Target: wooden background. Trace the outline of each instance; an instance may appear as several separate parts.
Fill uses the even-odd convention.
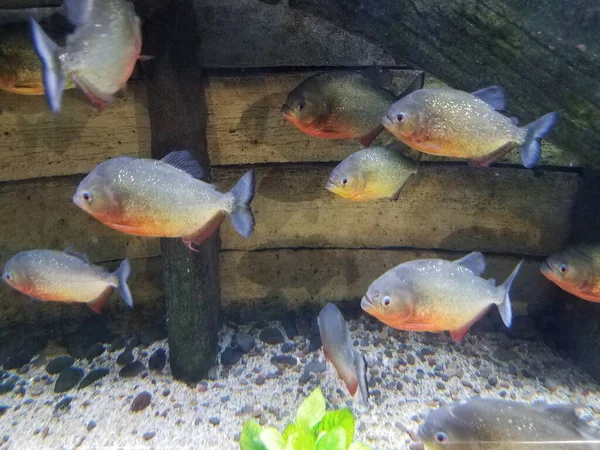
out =
[[[473,168],[461,162],[426,157],[421,165],[418,180],[410,179],[397,202],[352,203],[335,196],[323,188],[335,163],[360,148],[358,142],[322,140],[306,136],[282,119],[279,110],[288,92],[318,66],[337,71],[339,64],[354,67],[374,62],[393,63],[381,50],[330,25],[318,24],[278,4],[275,18],[290,35],[284,46],[278,38],[267,53],[260,32],[268,26],[265,5],[254,0],[223,2],[203,2],[203,51],[209,70],[205,88],[209,112],[207,140],[214,176],[221,189],[230,189],[246,169],[256,168],[258,192],[252,204],[257,224],[255,234],[247,241],[236,234],[228,219],[221,228],[220,275],[224,312],[240,319],[334,301],[358,302],[373,279],[398,263],[421,257],[457,258],[472,250],[483,250],[488,257],[488,275],[502,282],[522,257],[526,261],[512,294],[516,314],[524,314],[549,302],[557,290],[538,273],[541,259],[568,244],[573,226],[572,211],[582,181],[572,167],[577,165],[577,156],[545,144],[540,168],[524,170],[515,151],[494,168]],[[51,115],[42,97],[25,97],[0,92],[0,262],[25,249],[74,247],[88,254],[93,261],[114,268],[123,257],[133,258],[134,276],[130,284],[137,307],[128,312],[115,296],[108,309],[115,323],[128,326],[162,318],[161,265],[159,240],[126,236],[104,226],[73,205],[71,199],[79,180],[100,162],[119,155],[150,157],[150,131],[145,85],[140,81],[101,114],[94,111],[77,91],[65,92],[61,114]],[[0,289],[0,326],[37,323],[44,324],[88,314],[86,308],[32,301],[2,285]],[[235,18],[251,9],[258,19],[254,34],[235,40]],[[416,74],[409,69],[394,70],[395,86],[399,92]],[[210,40],[221,33],[225,37],[221,48]],[[238,67],[254,67],[249,71],[230,70],[236,60]],[[293,52],[299,42],[303,44],[302,52]],[[430,86],[439,84],[436,80],[428,79]],[[322,39],[333,39],[330,47]]]

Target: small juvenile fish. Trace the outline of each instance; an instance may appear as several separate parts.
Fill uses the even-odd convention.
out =
[[[359,138],[363,146],[367,146],[382,131],[381,116],[398,97],[383,87],[390,83],[391,75],[389,71],[368,70],[361,72],[344,71],[319,73],[308,78],[291,91],[281,109],[283,117],[303,132],[311,136],[330,139],[346,139]],[[424,74],[420,74],[401,95],[402,96],[422,87],[424,82]]]
[[[352,397],[359,387],[363,403],[368,406],[368,392],[366,374],[366,362],[363,355],[354,347],[347,325],[339,309],[333,303],[328,303],[320,312],[318,318],[318,323],[320,335],[324,353],[326,357],[334,366],[338,374],[345,384]]]
[[[27,23],[6,24],[0,28],[0,89],[9,92],[22,95],[44,95],[44,88],[42,74],[42,64],[32,44],[30,27]],[[56,39],[61,39],[54,30],[44,27],[47,33],[52,33]],[[73,88],[74,84],[70,81],[65,85],[65,89]]]
[[[517,127],[514,120],[496,111],[505,109],[504,90],[497,85],[471,93],[448,88],[422,89],[414,92],[393,104],[382,121],[383,126],[400,140],[416,150],[429,154],[467,159],[472,165],[487,166],[507,153],[515,147],[519,147],[523,164],[527,169],[537,164],[541,154],[540,140],[545,137],[558,120],[558,114],[554,112],[548,114],[522,128]]]
[[[541,265],[541,271],[544,276],[564,290],[583,299],[595,302],[600,302],[600,244],[585,244],[572,246],[559,253],[549,256],[547,260]]]
[[[326,185],[326,189],[344,198],[355,201],[364,201],[388,198],[394,200],[398,198],[401,189],[411,175],[417,173],[417,164],[412,160],[402,155],[397,151],[383,147],[371,147],[356,152],[346,158],[333,170]]]
[[[522,263],[517,266],[502,285],[496,287],[494,279],[486,280],[480,277],[486,266],[484,256],[478,252],[473,252],[458,260],[452,261],[437,259],[429,259],[409,261],[389,270],[371,284],[361,303],[362,309],[389,326],[400,330],[437,332],[448,331],[455,342],[460,342],[471,326],[485,315],[492,304],[497,305],[505,326],[510,327],[512,320],[512,312],[509,291]]]
[[[127,234],[154,237],[180,237],[189,249],[195,250],[192,244],[199,244],[216,231],[227,214],[231,216],[234,227],[240,235],[247,238],[253,233],[254,219],[250,206],[255,191],[254,170],[247,172],[229,193],[221,193],[212,185],[201,180],[205,171],[188,150],[169,153],[163,160],[118,157],[101,163],[81,181],[73,198],[76,205],[106,225]]]
[[[458,450],[541,450],[584,450],[600,449],[598,438],[598,431],[580,420],[574,410],[581,405],[529,405],[517,402],[495,399],[474,398],[450,404],[431,411],[416,434],[429,450],[451,449]]]
[[[62,251],[49,250],[41,249],[21,252],[14,256],[5,264],[2,274],[2,278],[9,286],[26,295],[44,301],[49,301],[69,303],[85,303],[94,311],[99,313],[111,296],[114,289],[118,289],[121,296],[129,308],[133,308],[133,299],[127,283],[131,270],[129,260],[125,259],[114,273],[110,273],[101,267],[91,264],[87,256],[75,252],[69,249]]]
[[[112,101],[114,94],[123,89],[132,72],[139,57],[142,44],[140,22],[131,3],[124,0],[62,0],[68,18],[76,27],[74,33],[66,37],[66,46],[60,47],[49,37],[35,20],[30,19],[34,46],[43,64],[46,95],[51,109],[56,112],[60,110],[63,89],[69,77],[98,110],[102,110]]]

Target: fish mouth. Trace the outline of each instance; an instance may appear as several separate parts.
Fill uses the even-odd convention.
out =
[[[286,104],[284,104],[281,108],[281,113],[286,120],[293,120],[294,118],[293,110]]]
[[[361,303],[361,308],[367,312],[373,311],[375,308],[375,306],[371,299],[366,295],[362,298]]]
[[[326,189],[330,191],[333,191],[336,187],[335,183],[334,183],[330,180],[328,180],[325,186]]]
[[[77,193],[75,193],[72,198],[73,203],[77,206],[83,209],[82,207],[81,200]]]
[[[390,115],[385,115],[381,120],[382,125],[387,129],[388,129],[394,125],[394,121],[388,116]]]
[[[541,273],[549,279],[552,280],[554,279],[553,272],[548,262],[547,261],[543,261],[540,266],[540,269]]]

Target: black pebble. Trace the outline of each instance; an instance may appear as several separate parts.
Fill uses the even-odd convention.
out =
[[[78,387],[78,389],[84,388],[90,385],[100,379],[109,374],[109,370],[105,368],[98,368],[89,372],[81,381]]]
[[[284,342],[281,347],[281,352],[284,353],[288,353],[294,350],[294,345],[287,342]]]
[[[156,371],[162,371],[166,364],[167,356],[166,351],[162,348],[160,348],[153,352],[153,353],[150,357],[148,363],[150,369]]]
[[[220,422],[221,422],[219,417],[212,417],[210,418],[209,419],[209,423],[210,423],[215,426],[220,424]]]
[[[5,414],[8,409],[10,409],[10,406],[0,405],[0,417],[1,417]]]
[[[167,337],[167,332],[164,327],[153,327],[155,328],[148,329],[141,332],[140,336],[140,340],[141,344],[148,345],[152,344],[154,342],[168,338]]]
[[[131,411],[136,412],[142,411],[150,405],[152,396],[149,392],[143,391],[135,397],[131,405]]]
[[[86,427],[88,431],[90,431],[94,429],[97,425],[95,421],[94,420],[90,420],[92,421],[89,421]]]
[[[116,362],[120,365],[126,365],[133,362],[135,358],[134,357],[132,350],[128,348],[120,354],[117,358]]]
[[[249,353],[255,346],[255,340],[252,336],[246,335],[242,335],[238,334],[237,336],[236,334],[236,341],[237,345],[242,352],[245,353]]]
[[[45,369],[47,373],[52,374],[57,374],[61,372],[74,364],[75,360],[72,356],[66,355],[61,355],[63,356],[58,356],[49,361]]]
[[[119,376],[124,378],[133,377],[138,375],[147,368],[139,361],[134,361],[124,366],[120,371]]]
[[[70,396],[66,396],[55,405],[54,410],[56,411],[60,410],[69,409],[70,407],[70,403],[71,403],[73,399],[74,398]]]
[[[94,343],[88,350],[86,354],[86,359],[91,362],[92,360],[98,356],[102,355],[105,351],[106,350],[104,346],[100,343]]]
[[[17,369],[29,363],[32,359],[36,352],[37,351],[30,349],[20,351],[7,359],[3,366],[5,370],[10,370]]]
[[[0,383],[0,395],[8,393],[12,391],[16,386],[19,379],[19,377],[15,375],[2,383]]]
[[[239,350],[235,349],[230,348],[232,347],[227,347],[221,354],[221,362],[224,364],[229,365],[237,363],[240,360],[243,353]]]
[[[296,326],[296,320],[294,315],[288,314],[282,318],[282,324],[286,335],[289,340],[292,340],[298,333]]]
[[[150,440],[155,437],[156,433],[157,432],[151,431],[149,432],[145,432],[143,435],[143,439],[147,441]]]
[[[271,358],[271,363],[275,365],[281,365],[289,367],[296,366],[297,364],[297,360],[295,357],[288,355],[277,355],[272,357]]]
[[[284,338],[282,334],[278,329],[274,328],[264,328],[259,335],[259,339],[263,342],[270,344],[280,344],[284,342]]]
[[[65,392],[71,389],[80,382],[84,375],[83,369],[76,367],[69,367],[62,371],[59,376],[55,384],[54,388],[54,392],[57,393]]]
[[[407,363],[410,365],[414,365],[416,363],[416,359],[414,355],[412,353],[408,353],[406,357]]]
[[[313,352],[316,351],[321,348],[322,342],[321,344],[321,339],[319,334],[314,334],[316,335],[313,335],[310,341],[308,349],[309,352]]]
[[[123,337],[119,336],[112,341],[110,345],[110,351],[112,352],[125,348],[127,344],[127,340]]]

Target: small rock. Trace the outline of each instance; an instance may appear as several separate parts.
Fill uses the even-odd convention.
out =
[[[158,372],[162,371],[166,364],[167,358],[166,349],[160,348],[153,352],[148,361],[148,365],[150,369]]]
[[[63,399],[56,403],[55,407],[54,408],[55,411],[67,409],[71,408],[70,407],[70,405],[73,399],[73,397],[69,396],[65,396]]]
[[[94,343],[89,349],[86,354],[86,359],[91,362],[93,359],[103,354],[106,350],[104,346],[100,343]]]
[[[127,340],[123,337],[119,336],[112,341],[110,345],[110,351],[112,352],[125,348],[127,344]]]
[[[282,323],[283,327],[288,339],[291,340],[299,333],[296,327],[296,321],[295,316],[291,314],[286,314],[282,319]]]
[[[131,349],[126,349],[118,356],[116,362],[120,365],[124,365],[122,366],[129,364],[133,362],[135,358]]]
[[[89,421],[86,427],[88,431],[90,431],[94,429],[97,425],[95,421],[94,420],[90,420],[92,421]]]
[[[255,346],[255,340],[252,336],[240,334],[236,335],[236,341],[237,345],[242,352],[245,353],[249,353]]]
[[[518,359],[520,355],[516,352],[512,350],[506,349],[498,349],[494,354],[495,358],[505,362],[513,361]]]
[[[554,392],[558,389],[558,384],[554,381],[550,379],[546,379],[544,382],[544,387],[549,390],[549,391]]]
[[[105,368],[98,368],[91,371],[83,378],[79,384],[78,389],[82,389],[90,385],[109,374],[109,369]]]
[[[83,369],[76,367],[69,367],[61,372],[55,384],[54,389],[54,393],[60,393],[65,392],[73,388],[80,382],[84,375]]]
[[[145,432],[142,437],[143,437],[144,440],[148,441],[154,438],[156,434],[156,432],[152,431],[148,431],[150,432]]]
[[[313,360],[306,364],[305,368],[305,372],[311,373],[322,373],[326,371],[326,366],[325,362],[322,362],[317,360]]]
[[[228,346],[221,354],[221,360],[222,364],[228,365],[232,365],[238,363],[241,358],[243,354],[240,350],[234,349]]]
[[[308,349],[309,352],[313,352],[318,350],[320,349],[322,345],[321,338],[319,334],[316,334],[311,337]]]
[[[135,361],[130,363],[126,365],[120,370],[119,375],[120,377],[125,378],[135,377],[136,376],[146,369],[145,365],[140,362],[141,361]]]
[[[469,381],[467,380],[461,380],[461,384],[466,387],[471,389],[473,388],[473,384]]]
[[[498,383],[498,378],[495,376],[490,376],[488,379],[488,384],[491,386],[495,387]]]
[[[40,435],[44,438],[48,436],[50,431],[49,427],[47,426],[46,426],[42,428]]]
[[[138,412],[143,410],[150,405],[152,396],[149,392],[143,391],[135,397],[131,405],[131,411]]]
[[[74,364],[75,360],[72,356],[68,355],[63,355],[54,358],[48,362],[45,369],[47,373],[52,374],[57,374],[61,372]]]
[[[2,383],[0,383],[0,395],[8,393],[12,391],[16,386],[19,379],[19,377],[15,375]]]
[[[297,358],[289,355],[277,355],[270,358],[271,363],[275,365],[279,365],[287,367],[292,367],[297,365]]]
[[[446,385],[442,382],[441,381],[437,381],[436,384],[436,388],[439,390],[444,390],[446,389]]]
[[[213,417],[209,418],[209,423],[210,423],[215,426],[220,424],[221,421],[219,417]]]
[[[416,358],[413,354],[409,353],[406,357],[407,363],[410,365],[414,365],[416,362]]]
[[[264,376],[262,375],[258,375],[255,380],[255,384],[259,385],[263,385],[264,384],[266,380]]]
[[[294,345],[287,342],[284,342],[281,347],[281,352],[283,353],[287,353],[291,352],[294,348]]]
[[[276,328],[264,328],[259,335],[259,339],[263,342],[274,345],[278,344],[282,344],[284,342],[284,338],[281,332]]]
[[[10,409],[10,406],[0,405],[0,417],[1,417],[5,414],[8,409]]]

